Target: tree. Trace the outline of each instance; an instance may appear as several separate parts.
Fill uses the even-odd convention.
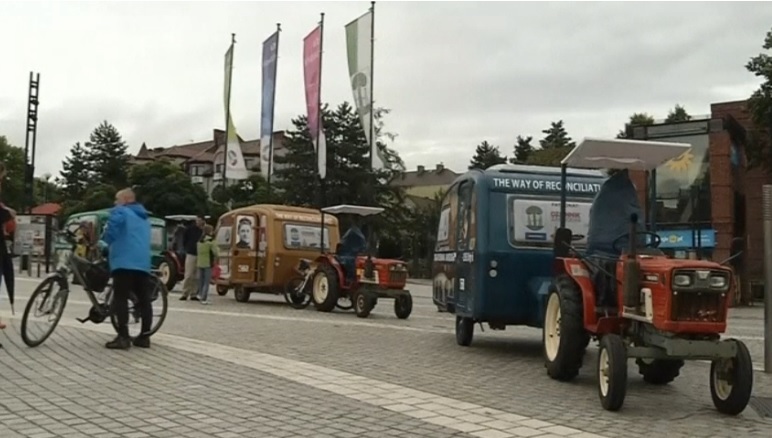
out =
[[[678,104],[676,104],[674,108],[670,110],[665,120],[666,123],[670,123],[683,122],[691,120],[691,116],[687,113],[684,107]]]
[[[64,159],[60,173],[60,178],[57,178],[58,185],[62,187],[62,192],[65,197],[70,200],[78,200],[83,198],[91,181],[94,181],[93,167],[89,159],[89,154],[85,147],[78,142],[71,148],[69,156]]]
[[[545,166],[559,167],[562,160],[574,147],[566,147],[542,149],[535,150],[530,154],[526,164],[532,165]]]
[[[515,164],[523,164],[527,162],[529,157],[534,151],[535,149],[531,143],[533,137],[529,136],[525,138],[518,136],[516,140],[517,142],[514,148],[514,156],[510,159],[510,163]]]
[[[40,204],[50,202],[55,202],[57,203],[62,202],[63,198],[61,188],[50,180],[52,176],[49,172],[40,177],[35,179],[35,188],[34,195],[35,193],[36,204]]]
[[[212,199],[217,203],[226,204],[230,201],[233,209],[250,205],[259,204],[263,204],[271,202],[268,192],[268,188],[267,183],[261,175],[252,175],[244,180],[240,180],[236,183],[231,184],[226,188],[219,184],[212,192]]]
[[[208,195],[201,185],[192,182],[190,176],[177,165],[165,160],[156,160],[146,163],[134,166],[129,170],[128,182],[135,190],[139,201],[155,216],[162,217],[175,214],[204,214],[209,212]]]
[[[545,136],[540,142],[541,149],[554,149],[568,147],[573,148],[576,144],[568,135],[561,119],[557,122],[551,122],[551,127],[542,131]]]
[[[127,172],[128,166],[128,146],[123,140],[117,129],[106,121],[104,121],[90,134],[90,141],[85,144],[94,175],[94,182],[109,185],[120,188],[126,187],[128,180],[128,176]]]
[[[635,126],[646,126],[654,124],[654,117],[644,112],[645,113],[635,113],[630,116],[628,121],[625,125],[625,129],[618,132],[617,138],[622,139],[627,138],[627,131]]]
[[[396,151],[387,146],[386,142],[396,135],[385,131],[384,116],[390,112],[386,109],[375,109],[375,125],[376,143],[386,160],[384,169],[372,170],[370,163],[370,146],[367,141],[357,113],[349,103],[343,102],[333,112],[326,103],[322,109],[322,118],[326,140],[327,154],[327,169],[325,181],[319,182],[316,156],[307,126],[307,118],[301,115],[291,121],[295,129],[286,131],[287,139],[284,144],[286,151],[285,156],[276,156],[275,189],[287,205],[319,207],[340,204],[377,205],[385,208],[384,214],[368,220],[374,230],[384,235],[400,235],[405,216],[404,195],[402,189],[388,184],[392,179],[404,171],[404,164]],[[347,229],[350,218],[341,217],[341,229]]]
[[[470,162],[469,169],[479,169],[483,170],[497,164],[507,163],[507,158],[501,156],[498,146],[491,145],[486,141],[484,141],[476,147],[475,153]]]
[[[25,162],[24,149],[9,144],[5,136],[0,136],[0,160],[2,160],[6,168],[7,176],[2,182],[2,198],[3,203],[13,208],[18,208],[24,204],[25,195],[24,190]]]
[[[748,101],[748,108],[755,126],[760,129],[750,131],[750,140],[746,150],[749,166],[760,166],[772,171],[772,156],[770,140],[772,129],[772,55],[763,52],[751,58],[745,66],[747,70],[763,80],[758,89],[754,91]],[[766,51],[772,50],[772,30],[767,33],[762,47]],[[767,131],[765,137],[763,130]]]

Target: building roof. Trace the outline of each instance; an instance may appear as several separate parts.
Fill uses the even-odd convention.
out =
[[[395,186],[404,187],[441,186],[451,184],[459,175],[459,174],[445,167],[441,163],[436,165],[434,169],[426,170],[425,166],[419,165],[416,170],[410,171],[406,171],[392,180],[391,184]]]
[[[61,209],[61,205],[57,203],[46,203],[36,206],[31,209],[31,214],[36,215],[54,215],[58,214]]]

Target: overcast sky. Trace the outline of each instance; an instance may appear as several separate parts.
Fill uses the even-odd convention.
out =
[[[510,154],[517,135],[533,135],[536,141],[551,121],[563,119],[571,137],[614,136],[632,112],[646,111],[661,119],[676,102],[693,114],[709,114],[710,103],[744,99],[757,87],[759,81],[743,68],[749,57],[759,53],[765,34],[772,26],[772,3],[601,3],[401,2],[381,1],[376,4],[375,93],[376,104],[393,109],[386,127],[399,135],[394,145],[410,168],[442,162],[455,170],[465,170],[476,144],[485,139]],[[279,51],[276,130],[290,128],[290,118],[305,113],[302,66],[302,39],[326,12],[322,98],[333,105],[352,98],[347,71],[344,25],[368,10],[369,2],[10,2],[0,0],[0,133],[20,147],[24,142],[29,71],[41,72],[41,97],[38,138],[37,174],[58,173],[62,159],[75,141],[85,141],[95,126],[105,119],[117,126],[135,154],[144,141],[150,148],[211,139],[212,129],[224,127],[222,93],[224,56],[232,32],[237,33],[232,109],[239,134],[248,140],[259,137],[262,42],[282,23]]]

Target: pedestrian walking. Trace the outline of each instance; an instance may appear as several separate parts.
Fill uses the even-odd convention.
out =
[[[213,227],[208,224],[203,227],[203,233],[201,238],[197,245],[197,257],[198,277],[199,283],[197,296],[201,304],[211,304],[208,297],[213,268],[216,263],[219,256],[219,249],[213,239]]]
[[[105,345],[110,349],[130,349],[132,342],[128,330],[128,301],[132,292],[136,296],[138,309],[141,317],[141,333],[132,341],[135,347],[150,348],[149,333],[151,329],[152,319],[152,306],[150,293],[151,257],[151,227],[148,213],[144,206],[136,201],[136,196],[132,189],[128,188],[117,192],[115,199],[115,206],[110,212],[105,231],[101,240],[108,245],[108,258],[113,284],[113,312],[117,317],[118,333],[116,338]]]
[[[193,223],[186,228],[183,237],[183,243],[185,254],[185,263],[184,270],[183,291],[180,300],[184,301],[189,297],[193,300],[198,300],[197,294],[198,290],[198,268],[196,259],[198,250],[197,246],[202,236],[203,230],[205,223],[203,218],[198,215]]]
[[[12,237],[15,232],[16,218],[16,214],[15,210],[0,202],[0,284],[5,281],[6,287],[11,305],[13,296],[14,287],[13,264],[11,258],[11,254],[8,250],[6,242],[6,238]],[[3,161],[0,161],[0,195],[2,192],[2,186],[7,175],[6,167]],[[0,330],[5,329],[7,325],[0,320]]]

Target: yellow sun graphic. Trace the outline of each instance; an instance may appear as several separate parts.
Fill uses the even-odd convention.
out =
[[[691,166],[693,162],[695,157],[690,149],[679,156],[665,163],[668,168],[673,171],[687,171]]]

